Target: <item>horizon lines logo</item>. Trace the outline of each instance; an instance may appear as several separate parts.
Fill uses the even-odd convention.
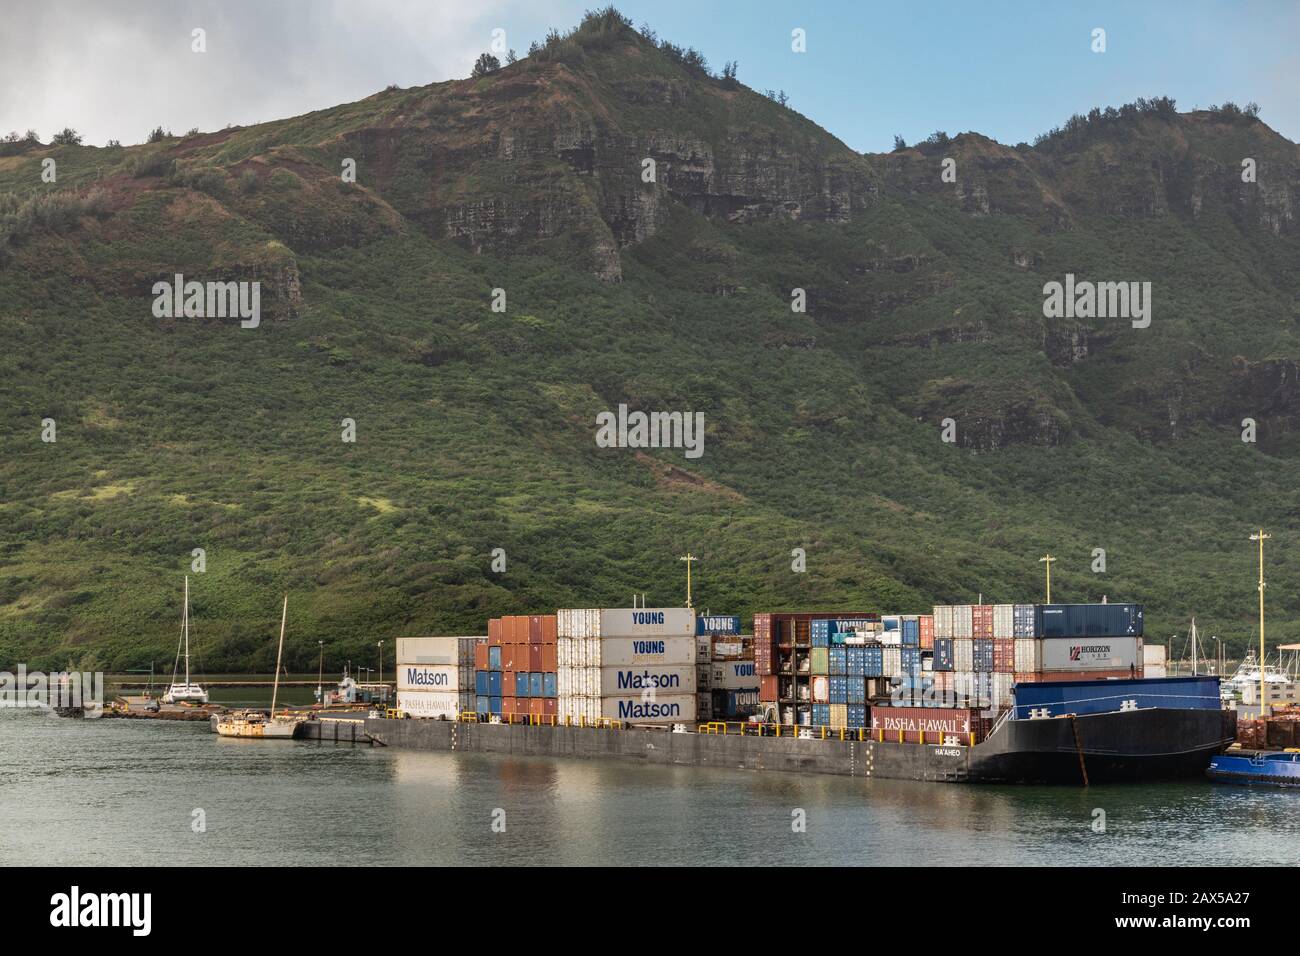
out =
[[[595,420],[597,427],[595,441],[599,448],[682,448],[687,459],[698,459],[703,453],[705,423],[703,412],[655,412],[629,411],[626,403],[619,403],[617,413],[608,410],[597,413]]]
[[[182,273],[174,273],[174,282],[157,281],[151,290],[155,297],[151,313],[157,318],[241,318],[240,326],[249,330],[260,326],[260,281],[186,281]]]

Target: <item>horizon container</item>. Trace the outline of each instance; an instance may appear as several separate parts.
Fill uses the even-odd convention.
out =
[[[846,672],[849,677],[866,677],[865,671],[866,661],[866,648],[862,646],[851,646],[846,648]]]
[[[829,726],[830,720],[830,704],[813,703],[811,710],[811,726]]]
[[[1140,667],[1143,663],[1142,639],[1135,637],[1086,637],[1082,638],[1048,638],[1041,641],[1039,670],[1046,672],[1055,671],[1122,670]]]
[[[1143,635],[1144,605],[1128,603],[1111,604],[1057,604],[1035,605],[1035,636],[1044,638],[1053,637],[1118,637],[1122,636],[1139,637]]]
[[[998,604],[993,606],[993,620],[992,635],[993,639],[1011,639],[1015,637],[1014,618],[1014,604]]]

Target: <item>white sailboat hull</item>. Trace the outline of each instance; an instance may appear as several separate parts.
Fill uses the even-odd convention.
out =
[[[271,718],[250,718],[233,716],[218,718],[217,725],[218,736],[248,739],[292,739],[302,719],[281,717]]]
[[[206,704],[209,700],[208,694],[202,686],[195,684],[173,684],[161,698],[162,702],[167,704],[188,703]]]

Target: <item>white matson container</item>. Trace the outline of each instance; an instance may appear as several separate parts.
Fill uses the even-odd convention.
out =
[[[600,671],[600,693],[602,697],[615,696],[640,695],[651,689],[659,696],[697,693],[697,679],[696,664],[683,665],[643,667],[607,667]]]
[[[397,665],[397,690],[402,691],[458,691],[460,680],[460,668],[454,665],[401,664]]]
[[[600,700],[601,716],[632,723],[670,723],[695,721],[697,698],[695,692],[684,695],[674,695],[656,694],[653,700],[643,700],[640,695],[605,697]]]
[[[460,665],[474,667],[474,648],[477,644],[487,642],[487,637],[447,636],[449,637],[412,637],[396,639],[396,649],[398,663]]]

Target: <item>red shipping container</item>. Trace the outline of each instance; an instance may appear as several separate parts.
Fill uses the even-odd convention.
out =
[[[984,726],[980,710],[971,708],[942,708],[874,706],[870,709],[872,735],[878,737],[883,732],[885,741],[898,741],[901,732],[903,742],[918,743],[939,743],[945,735],[957,735],[969,741],[969,734],[974,733],[980,739]]]
[[[531,644],[536,643],[541,643],[542,637],[542,615],[531,615],[528,619],[529,623],[528,630],[527,642]]]
[[[529,644],[529,666],[528,668],[530,672],[541,672],[545,670],[543,660],[542,645],[538,643]]]
[[[542,644],[542,667],[539,669],[543,672],[558,672],[558,644]]]
[[[993,639],[994,661],[994,672],[1013,673],[1015,665],[1015,639]]]
[[[557,615],[546,615],[542,617],[542,636],[541,643],[549,645],[553,645],[557,644]]]
[[[489,645],[485,644],[479,644],[475,646],[475,658],[474,665],[476,670],[489,670]]]
[[[502,677],[502,690],[503,696],[508,692],[512,697],[516,687],[516,679],[514,670],[506,671],[503,670]]]
[[[541,717],[544,713],[544,705],[545,699],[541,698],[530,698],[529,701],[528,711],[531,716],[536,716]]]
[[[972,634],[974,639],[991,639],[993,635],[993,605],[973,605],[972,610]]]
[[[760,700],[767,702],[774,702],[778,700],[779,687],[779,677],[775,675],[765,675],[760,677]]]
[[[558,710],[556,698],[546,698],[542,700],[543,706],[543,715],[547,717],[556,717]]]
[[[933,615],[920,615],[918,619],[919,623],[920,645],[921,649],[933,650],[934,644],[934,620]]]
[[[488,644],[494,646],[498,646],[502,644],[502,636],[503,628],[501,618],[493,618],[488,620]]]
[[[512,715],[516,713],[516,698],[512,697],[502,697],[502,715]]]

